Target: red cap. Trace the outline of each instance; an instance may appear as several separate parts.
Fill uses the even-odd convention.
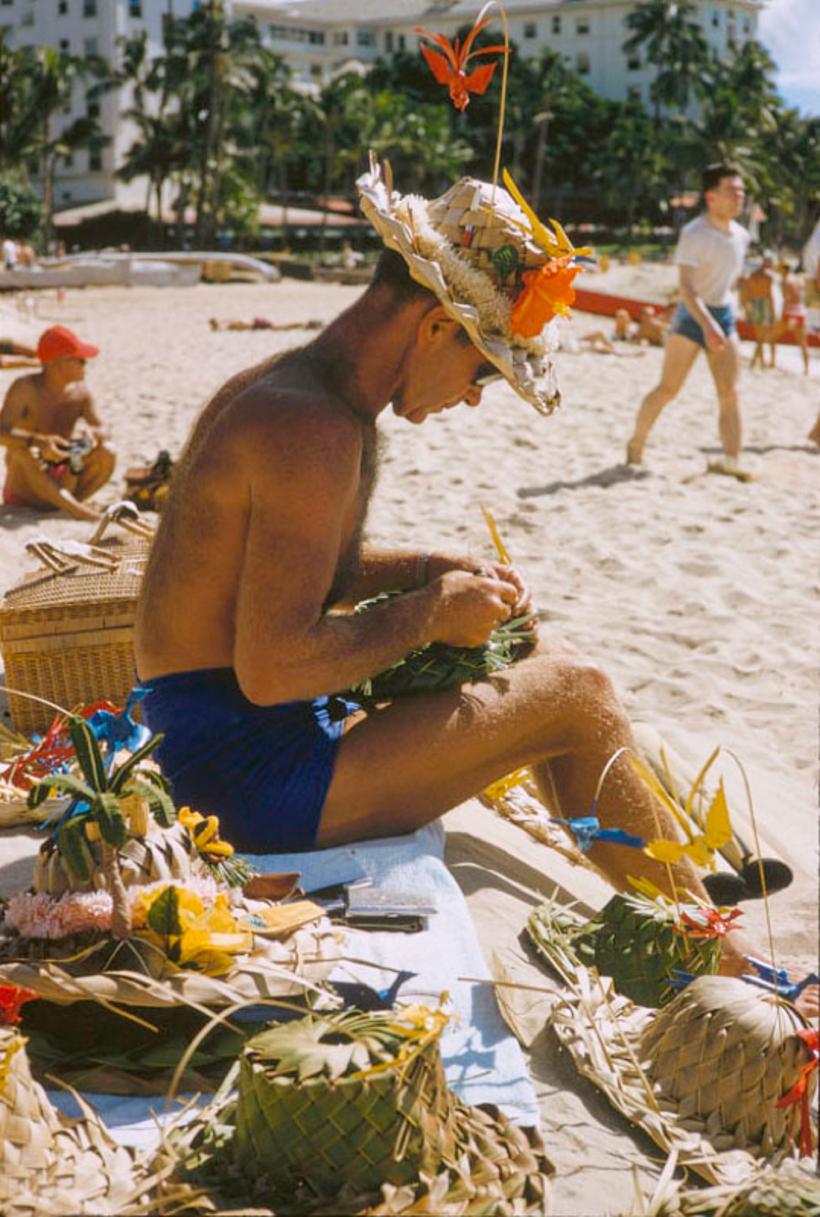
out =
[[[44,364],[65,358],[91,359],[99,355],[99,349],[95,346],[84,342],[68,328],[59,325],[50,328],[41,335],[37,347],[37,358]]]

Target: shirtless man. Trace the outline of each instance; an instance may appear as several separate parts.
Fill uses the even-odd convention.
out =
[[[627,461],[634,464],[641,464],[648,435],[664,408],[678,395],[699,352],[705,351],[717,392],[719,411],[719,435],[725,458],[722,470],[734,471],[741,446],[741,426],[737,388],[739,369],[739,348],[729,290],[740,274],[750,236],[735,220],[744,205],[745,193],[742,177],[733,165],[722,163],[708,166],[701,177],[705,211],[683,228],[674,258],[679,267],[680,302],[673,318],[666,343],[661,381],[642,401],[627,448]]]
[[[509,262],[499,274],[476,240],[470,249],[476,276],[461,276],[458,290],[444,271],[453,265],[449,235],[433,226],[454,213],[447,200],[389,197],[376,166],[359,181],[363,208],[379,232],[399,249],[384,253],[369,288],[313,341],[234,376],[204,408],[178,464],[143,583],[136,621],[136,655],[146,723],[164,736],[157,755],[179,801],[220,816],[224,836],[245,852],[305,850],[415,830],[522,765],[532,765],[548,804],[568,816],[588,814],[601,772],[616,749],[634,746],[629,722],[604,672],[555,637],[542,637],[531,654],[500,674],[451,690],[410,697],[362,714],[340,692],[384,670],[415,648],[434,641],[477,647],[504,620],[533,611],[525,581],[513,567],[468,555],[375,550],[362,539],[377,463],[377,418],[387,407],[414,426],[456,405],[479,406],[485,381],[503,374],[520,395],[546,413],[557,397],[543,386],[544,366],[536,343],[490,327],[510,289]],[[624,754],[607,776],[597,808],[602,823],[646,835],[676,837],[673,822],[640,781]],[[521,216],[506,191],[468,182],[476,188],[474,214],[502,229],[495,242],[515,244],[524,269],[545,264],[546,256],[505,215]],[[668,888],[667,869],[640,853],[598,841],[590,854],[616,887],[625,889],[629,872]],[[706,898],[697,876],[685,858],[673,868],[675,883]],[[359,615],[349,611],[354,603],[390,589],[406,592]],[[452,189],[463,200],[463,182]]]
[[[91,394],[84,382],[85,361],[98,355],[98,348],[84,342],[64,326],[54,326],[41,335],[36,352],[43,370],[15,379],[9,388],[0,414],[0,442],[6,449],[7,476],[3,494],[3,504],[45,510],[57,508],[78,519],[97,520],[100,515],[84,502],[110,479],[115,463],[115,454],[106,441],[109,436],[99,417]],[[85,424],[75,436],[76,424]]]
[[[764,254],[760,264],[751,273],[740,281],[739,288],[740,301],[744,309],[746,319],[753,328],[756,347],[750,364],[751,368],[759,367],[764,369],[764,343],[768,342],[770,346],[770,367],[775,367],[776,336],[774,328],[775,313],[773,289],[774,285],[773,260],[769,254]]]

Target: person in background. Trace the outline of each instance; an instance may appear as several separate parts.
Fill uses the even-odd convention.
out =
[[[757,267],[747,276],[740,281],[739,288],[740,301],[744,309],[746,319],[752,327],[756,345],[750,366],[764,368],[764,343],[768,342],[770,346],[770,368],[775,366],[776,335],[774,325],[775,318],[773,257],[766,253]]]
[[[698,354],[705,351],[718,397],[720,440],[725,460],[714,468],[716,472],[736,473],[741,444],[741,424],[737,385],[740,363],[730,289],[741,274],[750,234],[736,222],[745,201],[744,181],[736,167],[729,163],[709,164],[702,176],[704,211],[682,229],[676,252],[681,297],[669,330],[660,382],[642,400],[627,447],[627,462],[640,465],[648,435],[664,408],[677,397]]]
[[[783,260],[780,265],[782,298],[783,296],[781,319],[776,328],[778,337],[786,332],[792,334],[795,342],[801,349],[804,369],[804,374],[809,375],[809,354],[808,347],[806,295],[803,277],[789,261]],[[772,351],[772,368],[774,365],[774,345]]]
[[[7,506],[23,506],[41,510],[58,509],[77,519],[97,520],[100,515],[85,502],[110,479],[115,463],[115,453],[107,443],[108,434],[100,419],[91,393],[84,381],[86,361],[99,355],[97,347],[83,341],[64,326],[53,326],[40,336],[36,353],[42,365],[42,371],[19,377],[11,383],[0,411],[0,442],[6,449],[7,474],[2,501]]]
[[[18,259],[17,250],[17,243],[11,238],[7,236],[2,242],[2,255],[4,268],[8,271],[12,271],[16,268]]]

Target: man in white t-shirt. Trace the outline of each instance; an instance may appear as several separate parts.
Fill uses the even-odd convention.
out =
[[[17,263],[17,246],[15,241],[7,236],[2,242],[2,253],[3,263],[6,270],[14,270]]]
[[[745,201],[743,178],[732,164],[722,163],[708,166],[701,177],[705,210],[682,229],[676,252],[681,300],[669,329],[661,381],[642,401],[627,448],[627,462],[639,465],[649,432],[665,406],[677,396],[699,352],[704,349],[715,384],[719,408],[719,434],[726,461],[716,468],[733,473],[741,447],[741,426],[737,388],[740,360],[730,289],[741,274],[750,236],[736,221]]]

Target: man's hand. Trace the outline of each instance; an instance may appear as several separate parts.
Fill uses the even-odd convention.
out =
[[[434,600],[432,629],[434,640],[455,646],[476,647],[486,642],[494,628],[512,617],[519,595],[519,588],[509,579],[453,570],[439,577],[427,587]]]
[[[69,441],[64,437],[57,435],[50,435],[43,437],[42,441],[39,445],[42,457],[48,462],[53,463],[58,463],[68,459],[70,448]]]
[[[722,328],[713,321],[710,325],[704,328],[704,337],[707,350],[714,352],[721,351],[727,347],[728,340]]]
[[[479,574],[487,578],[495,579],[512,584],[518,591],[517,599],[510,615],[514,618],[525,615],[534,611],[531,593],[521,574],[515,567],[500,562],[467,556],[455,558],[439,554],[432,554],[429,563],[429,581],[433,582],[435,578],[452,571],[463,571],[474,575]]]

